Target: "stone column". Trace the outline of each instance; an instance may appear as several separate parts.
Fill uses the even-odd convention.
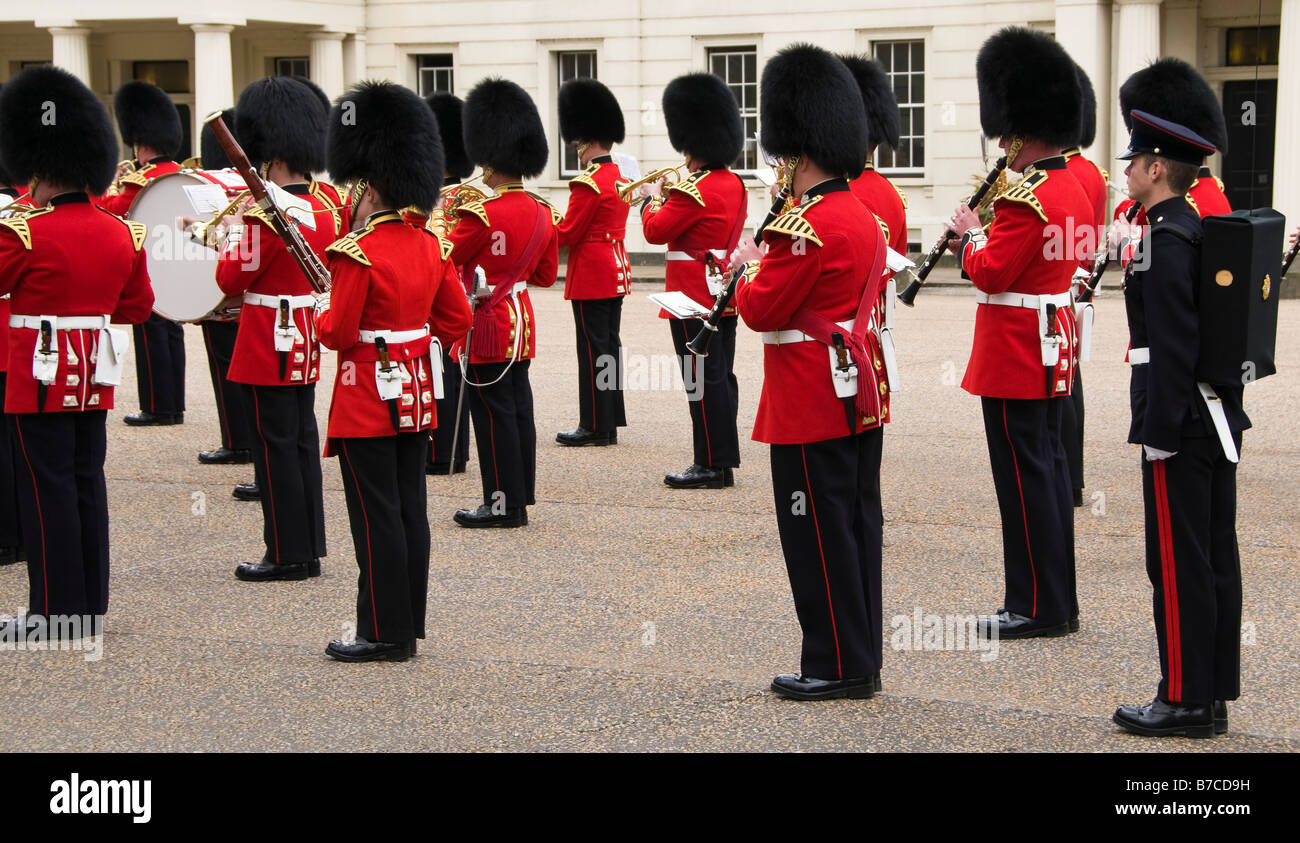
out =
[[[231,24],[204,24],[191,24],[194,35],[194,61],[195,103],[193,113],[195,124],[194,138],[198,139],[203,119],[212,112],[232,106],[234,102],[231,42],[230,34],[234,28]]]
[[[310,79],[321,88],[331,100],[343,93],[345,76],[343,49],[343,43],[346,33],[322,31],[309,33],[310,45]]]
[[[343,44],[344,84],[349,88],[365,78],[367,70],[366,57],[366,36],[363,29],[354,34],[346,37]]]
[[[1160,56],[1160,0],[1116,0],[1118,12],[1115,64],[1116,75],[1112,86],[1116,91],[1132,73],[1145,67]],[[1127,147],[1127,136],[1116,99],[1112,112],[1113,124],[1111,153],[1108,157],[1111,161]]]
[[[89,28],[77,27],[51,26],[49,30],[52,38],[52,63],[74,75],[89,86],[90,82],[89,53]]]
[[[1084,151],[1086,155],[1108,169],[1104,160],[1109,148],[1111,112],[1118,111],[1111,79],[1111,23],[1110,6],[1108,0],[1056,0],[1055,34],[1058,40],[1087,74],[1092,83],[1097,98],[1097,130],[1093,145]]]
[[[1296,159],[1292,143],[1300,134],[1300,117],[1294,104],[1300,103],[1300,46],[1300,0],[1282,0],[1279,56],[1273,193],[1272,206],[1285,215],[1288,235],[1300,224],[1300,163]],[[1300,260],[1292,271],[1300,271]]]

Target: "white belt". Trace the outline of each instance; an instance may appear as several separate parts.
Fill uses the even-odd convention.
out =
[[[815,341],[815,338],[808,335],[801,331],[793,329],[762,332],[762,340],[764,344],[780,345],[797,343],[809,341]],[[837,325],[851,332],[856,320],[849,320],[844,322],[838,322]]]
[[[976,300],[978,304],[985,304],[1016,307],[1039,310],[1042,305],[1050,303],[1055,305],[1059,308],[1071,307],[1073,303],[1069,292],[1060,294],[1043,296],[1008,292],[993,294],[988,294],[981,291],[976,291]]]
[[[512,288],[512,293],[518,294],[526,291],[527,285],[526,281],[515,282]],[[487,289],[490,294],[495,291],[497,285],[489,285]]]
[[[375,331],[359,330],[359,341],[363,343],[374,343],[377,338],[383,338],[387,344],[399,344],[414,341],[429,335],[429,330],[427,324],[424,328],[402,331],[395,331],[383,330]]]
[[[9,319],[9,328],[27,328],[40,330],[42,319],[48,319],[52,324],[53,330],[101,330],[108,327],[110,322],[110,316],[39,317],[13,314]]]
[[[1128,361],[1129,365],[1133,366],[1149,364],[1150,360],[1150,351],[1149,347],[1143,347],[1139,348],[1130,348],[1128,355]]]
[[[666,261],[692,261],[697,259],[686,252],[673,250],[666,253]],[[724,260],[727,256],[726,250],[718,250],[709,250],[717,260]]]
[[[243,296],[243,302],[248,305],[261,306],[279,310],[281,297],[287,299],[291,308],[296,309],[305,308],[314,306],[316,299],[312,295],[289,296],[283,296],[266,295],[246,292]]]

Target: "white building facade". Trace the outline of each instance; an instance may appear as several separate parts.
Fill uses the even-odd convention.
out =
[[[151,80],[171,93],[195,134],[203,115],[231,104],[246,83],[272,73],[307,74],[333,98],[360,78],[390,78],[422,92],[445,89],[462,96],[485,75],[511,78],[533,94],[551,139],[552,163],[532,187],[563,208],[575,162],[558,141],[557,86],[572,76],[595,76],[609,86],[623,105],[629,131],[623,150],[639,158],[644,169],[681,163],[668,143],[659,105],[666,82],[682,73],[706,69],[723,76],[737,95],[750,133],[758,127],[758,80],[765,61],[789,42],[808,41],[838,52],[869,53],[881,59],[893,78],[903,112],[903,140],[897,153],[881,155],[877,165],[909,195],[909,240],[927,249],[953,208],[985,171],[980,155],[974,59],[982,40],[1001,26],[1020,23],[1054,34],[1091,76],[1098,95],[1098,141],[1085,153],[1109,170],[1126,142],[1114,91],[1126,76],[1158,56],[1178,56],[1198,67],[1222,96],[1229,123],[1230,151],[1210,164],[1224,178],[1234,207],[1273,205],[1293,220],[1300,219],[1300,166],[1276,139],[1297,136],[1300,126],[1294,106],[1300,104],[1300,0],[1269,0],[1247,4],[1226,0],[913,0],[807,0],[800,4],[762,0],[699,2],[622,0],[586,5],[558,0],[227,0],[214,10],[179,15],[173,1],[46,0],[37,4],[0,0],[0,82],[30,63],[52,61],[83,78],[108,103],[117,85],[135,78]],[[752,215],[759,216],[768,204],[760,181],[750,177]],[[751,141],[737,166],[742,173],[763,166]],[[629,226],[629,249],[655,251],[642,240],[634,214]]]

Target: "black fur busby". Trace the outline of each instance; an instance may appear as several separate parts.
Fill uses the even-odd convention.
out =
[[[458,181],[466,179],[474,171],[474,164],[469,158],[465,150],[463,134],[463,102],[452,94],[441,92],[435,92],[424,99],[437,120],[445,159],[445,172],[450,178]]]
[[[1119,102],[1126,128],[1132,129],[1130,112],[1135,109],[1148,112],[1166,120],[1183,125],[1210,142],[1221,152],[1227,153],[1227,133],[1225,119],[1221,105],[1209,83],[1188,63],[1176,58],[1160,58],[1147,67],[1132,74],[1119,89]]]
[[[731,167],[744,148],[744,133],[736,99],[722,79],[714,74],[700,72],[680,76],[672,80],[663,91],[662,106],[669,139],[674,149],[683,154],[701,160],[709,170]]]
[[[1021,27],[1006,27],[985,41],[977,56],[976,71],[980,105],[980,120],[983,131],[990,138],[1015,136],[1028,137],[1059,148],[1071,147],[1078,139],[1082,98],[1075,63],[1061,45],[1048,34]]]
[[[232,163],[217,140],[210,124],[205,123],[200,133],[200,167],[205,170],[217,170],[233,167]],[[236,109],[232,108],[227,108],[222,111],[223,121],[233,134],[238,117]]]
[[[110,116],[96,95],[72,74],[51,65],[39,65],[25,69],[7,83],[0,95],[0,156],[14,183],[26,184],[35,176],[44,181],[64,186],[83,188],[96,195],[102,194],[113,180],[119,158],[119,143]]]
[[[809,44],[795,44],[780,50],[763,68],[760,86],[762,145],[769,154],[782,158],[801,156],[808,158],[830,173],[854,178],[862,172],[869,153],[869,130],[864,103],[856,81],[846,65],[826,50]]]
[[[140,145],[148,146],[169,157],[174,157],[181,147],[183,134],[180,115],[175,105],[162,89],[150,83],[139,81],[131,81],[122,85],[114,95],[113,108],[123,140],[128,147]]]
[[[444,158],[437,120],[425,101],[408,88],[390,82],[364,81],[346,92],[332,109],[329,120],[328,141],[328,168],[331,179],[338,185],[365,179],[397,208],[414,207],[426,213],[437,203],[443,179]]]
[[[1076,71],[1079,83],[1082,102],[1078,138],[1075,144],[1081,149],[1091,146],[1095,140],[1097,123],[1097,105],[1094,87],[1090,79],[1081,66],[1076,65]]]
[[[10,176],[4,166],[3,159],[0,157],[0,188],[8,188],[15,184]],[[0,84],[0,96],[3,96],[3,84]]]
[[[875,150],[881,143],[897,149],[900,137],[901,120],[893,85],[882,65],[877,61],[864,56],[848,55],[839,58],[848,67],[858,85],[866,110],[869,136],[868,141],[870,149]]]
[[[558,96],[558,109],[561,138],[566,142],[595,142],[605,146],[622,143],[625,137],[625,124],[622,111],[616,98],[606,86],[595,79],[580,78],[570,80],[561,86]]]
[[[241,94],[236,107],[237,118],[233,130],[254,168],[279,158],[293,171],[307,174],[323,171],[325,162],[325,129],[328,116],[316,94],[309,88],[294,78],[279,76],[260,79],[247,86]]]
[[[331,111],[332,105],[328,97],[322,89],[307,77],[299,75],[293,75],[291,78],[308,88],[319,101],[326,114]]]
[[[471,90],[465,101],[463,135],[466,151],[471,161],[490,167],[503,174],[528,178],[540,175],[546,167],[549,151],[545,134],[536,106],[526,91],[514,82],[499,78],[490,78],[481,81]]]

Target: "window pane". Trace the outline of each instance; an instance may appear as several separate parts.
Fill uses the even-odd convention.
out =
[[[914,71],[924,71],[924,50],[922,41],[913,41],[911,44],[911,69]]]
[[[887,71],[900,109],[900,147],[892,152],[882,149],[877,152],[877,166],[883,169],[922,169],[924,165],[924,105],[925,97],[924,74],[924,40],[873,42],[872,51]]]

